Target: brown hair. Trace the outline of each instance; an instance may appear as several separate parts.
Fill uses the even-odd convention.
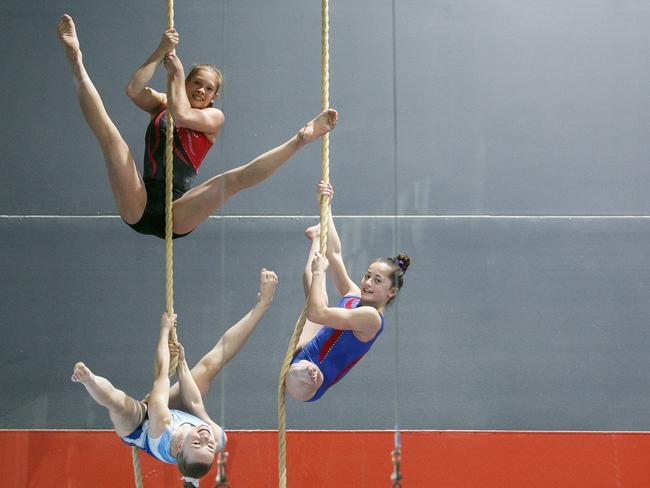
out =
[[[404,275],[410,265],[411,261],[409,257],[406,253],[401,252],[396,256],[392,258],[388,257],[383,257],[376,260],[387,265],[391,268],[391,273],[390,277],[392,282],[392,286],[397,288],[398,290],[402,288]]]
[[[186,82],[190,80],[197,72],[202,70],[207,71],[213,74],[215,78],[215,99],[219,93],[221,87],[223,83],[223,76],[217,67],[211,64],[196,64],[192,66],[190,71],[186,77]],[[212,106],[212,103],[209,105]]]

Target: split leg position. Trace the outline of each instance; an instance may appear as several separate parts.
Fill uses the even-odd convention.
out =
[[[112,190],[120,216],[129,224],[136,224],[143,215],[147,202],[146,188],[128,146],[107,113],[100,96],[89,77],[83,64],[82,54],[74,23],[70,15],[65,15],[59,20],[58,31],[60,41],[64,47],[70,64],[80,106],[86,121],[96,138],[103,154]],[[270,176],[293,156],[300,148],[329,132],[336,126],[338,115],[334,109],[328,109],[315,117],[286,142],[257,157],[248,163],[216,176],[187,192],[173,203],[174,219],[173,231],[177,234],[184,234],[191,231],[231,197],[240,191],[258,184]]]
[[[193,381],[188,383],[195,385],[202,398],[209,390],[210,384],[224,366],[238,353],[257,326],[261,319],[272,303],[274,293],[278,283],[278,278],[274,272],[262,269],[260,273],[260,287],[254,307],[243,317],[226,331],[216,344],[189,372]],[[75,365],[71,380],[82,384],[93,399],[107,409],[117,434],[122,437],[130,435],[142,422],[147,408],[143,402],[136,400],[111,384],[109,380],[92,372],[84,363],[79,362]],[[179,358],[179,382],[170,388],[165,370],[161,383],[167,381],[168,397],[166,408],[191,411],[193,399],[188,395],[182,378],[183,368],[187,368],[183,353]],[[156,361],[154,370],[164,369],[164,365]],[[169,350],[165,351],[168,365]],[[163,322],[167,316],[163,315]]]

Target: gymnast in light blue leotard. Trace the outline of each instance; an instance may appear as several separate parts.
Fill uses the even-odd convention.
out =
[[[185,359],[184,349],[180,343],[170,343],[170,334],[176,325],[176,316],[162,315],[154,365],[154,379],[152,388],[145,401],[138,401],[113,386],[106,378],[93,374],[85,364],[80,362],[75,365],[72,380],[81,383],[95,401],[107,409],[117,434],[125,442],[141,449],[162,462],[176,464],[183,477],[185,487],[198,487],[198,479],[207,474],[214,460],[215,453],[224,446],[226,439],[224,432],[209,416],[203,403],[203,398],[208,391],[210,384],[222,368],[240,350],[271,304],[278,280],[274,272],[261,269],[260,274],[260,286],[256,302],[252,309],[234,325],[228,329],[213,348],[190,370]],[[171,354],[178,356],[178,383],[171,387],[168,375]]]

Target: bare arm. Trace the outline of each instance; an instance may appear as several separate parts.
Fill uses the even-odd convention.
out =
[[[178,57],[173,53],[169,53],[165,58],[165,67],[171,78],[171,82],[167,98],[168,108],[172,115],[177,126],[183,127],[216,136],[224,123],[224,118],[223,114],[220,110],[211,107],[203,108],[193,108],[190,103],[186,90],[184,69]]]
[[[153,437],[157,437],[163,433],[170,420],[170,412],[168,407],[170,384],[168,376],[168,372],[170,360],[170,353],[168,345],[170,332],[176,323],[176,314],[170,317],[164,313],[161,318],[160,333],[157,345],[154,363],[154,380],[148,403],[148,413],[151,424],[151,432]]]
[[[263,316],[270,307],[278,281],[277,275],[272,271],[262,268],[260,272],[260,290],[257,296],[256,303],[250,311],[235,324],[228,329],[219,340],[217,344],[213,350],[216,352],[214,359],[214,365],[217,372],[231,360],[241,349],[249,337],[255,329]]]
[[[211,419],[205,408],[200,391],[190,371],[185,358],[184,347],[179,343],[170,346],[174,351],[178,353],[178,362],[177,371],[180,394],[184,405],[190,413],[201,419],[209,424],[214,432],[215,438],[222,448],[225,443],[226,437],[222,428]]]
[[[183,403],[190,413],[205,420],[209,418],[204,406],[201,393],[192,376],[185,358],[184,347],[179,343],[174,344],[170,344],[170,350],[178,353],[178,362],[177,371],[180,394]]]
[[[177,46],[179,39],[178,33],[173,29],[164,32],[161,40],[158,46],[145,62],[136,71],[127,85],[126,90],[127,96],[133,101],[136,106],[149,113],[155,113],[160,107],[166,103],[166,94],[157,92],[148,86],[148,85],[154,74],[157,67],[163,60],[168,52],[172,51]]]
[[[312,270],[312,282],[307,303],[307,318],[311,321],[321,324],[325,324],[329,327],[340,330],[353,330],[360,340],[368,341],[376,335],[381,325],[381,317],[375,308],[367,306],[358,307],[354,309],[347,309],[327,306],[327,302],[323,298],[323,290],[326,278],[327,260],[317,252],[313,259]]]
[[[329,262],[329,266],[332,273],[332,278],[335,286],[338,292],[341,296],[350,295],[359,295],[360,291],[358,286],[349,276],[342,257],[342,248],[341,241],[336,228],[332,214],[331,207],[331,203],[333,196],[333,189],[331,185],[321,181],[318,186],[318,194],[320,198],[325,196],[329,197],[329,203],[327,211],[328,219],[328,230],[327,249],[326,256]]]

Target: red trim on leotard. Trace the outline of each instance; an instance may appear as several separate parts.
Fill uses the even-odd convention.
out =
[[[323,363],[322,362],[331,348],[336,342],[344,331],[338,330],[333,333],[323,345],[319,353],[319,362]],[[357,297],[351,297],[345,302],[344,307],[347,309],[352,309],[354,301],[357,300]],[[356,363],[360,358],[350,365],[345,371],[346,371]]]
[[[155,140],[153,147],[146,143],[147,156],[151,165],[151,173],[152,177],[156,175],[157,169],[157,162],[153,154],[156,150],[160,142],[160,131],[159,129],[161,117],[166,113],[166,109],[162,109],[154,118]]]
[[[343,332],[342,330],[336,330],[328,339],[323,345],[319,353],[319,362],[323,363],[322,362],[331,348],[336,342],[339,338]]]

